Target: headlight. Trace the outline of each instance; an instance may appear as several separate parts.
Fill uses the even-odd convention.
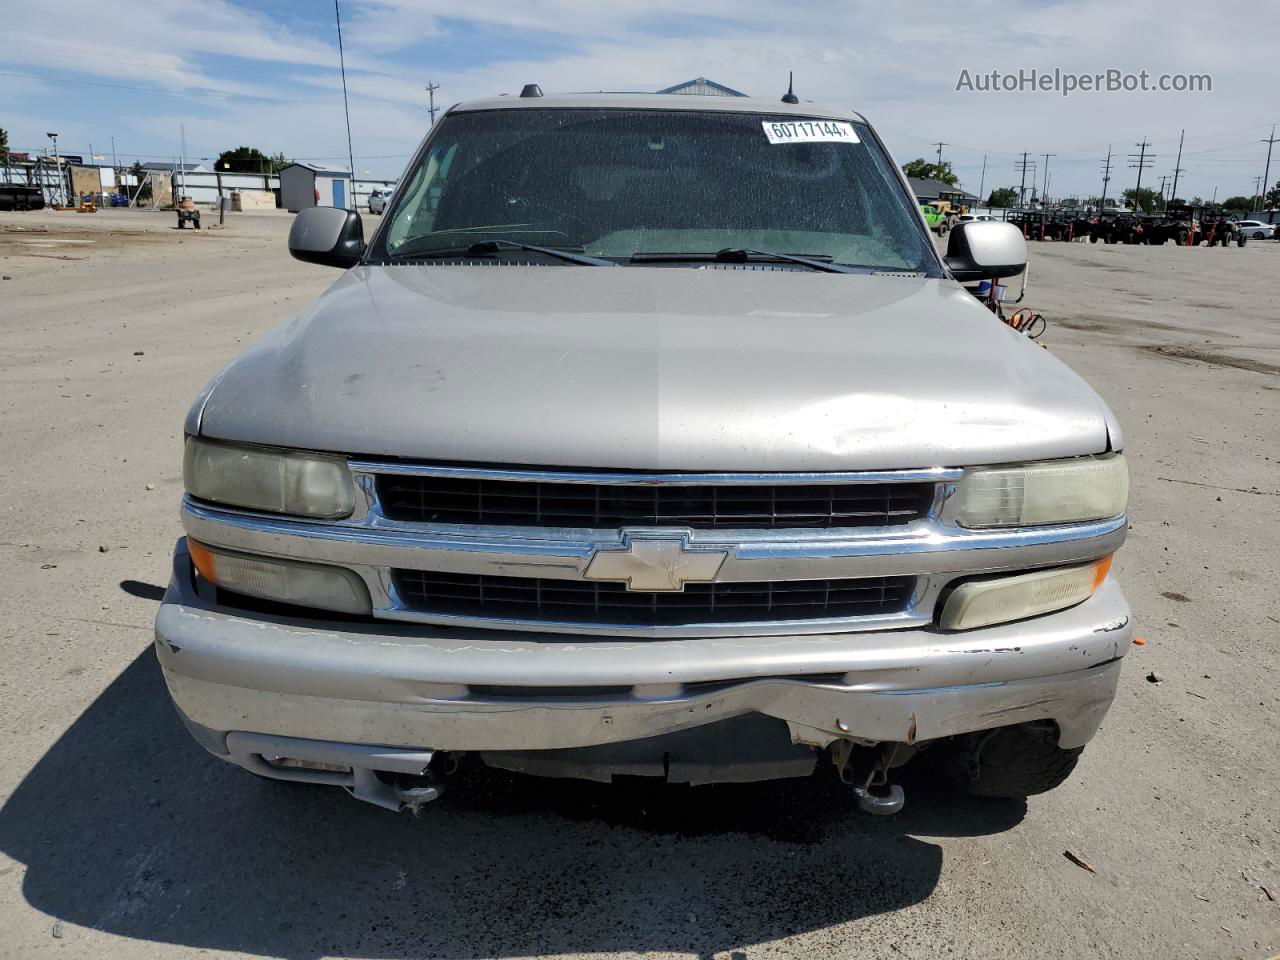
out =
[[[213,442],[187,437],[184,458],[184,479],[187,492],[197,498],[250,509],[318,518],[348,517],[354,510],[354,488],[345,460],[338,457]]]
[[[1084,565],[1037,571],[1025,574],[964,583],[952,591],[938,620],[942,629],[961,630],[1007,622],[1066,608],[1089,598],[1103,582],[1111,566],[1111,556]]]
[[[209,547],[188,538],[188,549],[194,565],[203,579],[229,591],[249,596],[302,606],[366,615],[371,612],[370,598],[364,582],[353,572],[344,568],[251,555]]]
[[[958,525],[970,528],[1029,526],[1103,519],[1119,516],[1125,512],[1128,493],[1128,467],[1122,454],[1054,461],[1045,461],[1005,467],[982,467],[966,469],[953,498],[952,516]]]

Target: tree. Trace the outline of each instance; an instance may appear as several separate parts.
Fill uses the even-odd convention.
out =
[[[902,169],[906,176],[921,179],[928,179],[937,180],[953,187],[959,183],[958,177],[953,173],[949,162],[937,163],[929,163],[922,158],[918,158],[903,165]]]
[[[1233,196],[1225,199],[1222,203],[1223,208],[1227,210],[1245,212],[1250,211],[1253,207],[1254,200],[1250,197],[1240,196]]]
[[[1265,209],[1272,210],[1280,208],[1280,180],[1275,185],[1265,196],[1263,205]]]
[[[148,202],[153,199],[152,184],[148,176],[148,172],[144,169],[139,161],[135,161],[130,171],[135,180],[133,198],[135,202]]]
[[[8,132],[4,128],[0,128],[0,161],[7,162],[9,151]]]
[[[256,147],[239,146],[233,150],[225,151],[218,156],[216,163],[216,169],[223,172],[233,172],[263,174],[274,174],[287,162],[282,154],[268,156]]]
[[[1189,205],[1195,208],[1200,208],[1206,206],[1208,201],[1197,195],[1192,197]]]
[[[1018,192],[1017,188],[1009,187],[1003,188],[993,189],[990,194],[986,205],[993,208],[1006,208],[1012,206],[1016,201],[1018,196]]]
[[[1148,213],[1156,209],[1160,202],[1160,198],[1157,192],[1148,188],[1135,189],[1131,188],[1124,191],[1122,196],[1129,205],[1144,212]]]

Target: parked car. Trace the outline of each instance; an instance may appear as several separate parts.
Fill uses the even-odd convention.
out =
[[[1238,227],[1242,235],[1250,239],[1271,239],[1275,233],[1275,224],[1252,220],[1243,220],[1238,222]]]
[[[760,99],[608,94],[553,96],[526,93],[456,105],[430,130],[383,220],[367,241],[357,212],[321,207],[301,211],[289,232],[295,258],[346,270],[313,305],[244,352],[206,385],[186,417],[182,538],[156,622],[156,650],[171,696],[193,737],[212,754],[267,778],[336,785],[388,809],[417,808],[439,795],[461,763],[590,780],[642,775],[687,784],[838,774],[865,811],[891,814],[904,803],[894,770],[910,761],[969,794],[1023,797],[1065,780],[1111,704],[1134,626],[1110,562],[1126,536],[1127,473],[1121,427],[1100,397],[1057,357],[1003,324],[962,285],[1022,273],[1027,244],[1010,223],[963,222],[937,254],[904,178],[867,119],[842,109]]]
[[[368,203],[370,214],[380,215],[384,213],[392,198],[394,191],[392,187],[386,190],[374,189],[370,194]]]

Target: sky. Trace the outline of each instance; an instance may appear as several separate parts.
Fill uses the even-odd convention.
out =
[[[494,0],[470,4],[432,0],[340,0],[356,175],[397,178],[429,127],[427,83],[437,83],[437,105],[517,91],[535,81],[546,91],[656,90],[700,75],[758,97],[780,97],[792,70],[800,99],[858,110],[876,127],[899,162],[942,154],[972,193],[1020,183],[1022,152],[1029,153],[1026,180],[1056,196],[1092,196],[1101,191],[1103,157],[1114,152],[1109,196],[1136,183],[1128,158],[1145,138],[1153,165],[1142,173],[1145,186],[1173,176],[1180,132],[1186,129],[1178,191],[1182,197],[1252,195],[1280,109],[1276,45],[1280,5],[1269,0],[970,0],[962,5],[918,0],[909,7],[878,0]],[[333,3],[326,0],[170,0],[105,4],[98,0],[3,0],[0,33],[0,127],[8,129],[11,149],[42,151],[55,130],[61,153],[94,153],[123,162],[176,159],[185,128],[186,156],[198,160],[242,144],[294,158],[346,164],[347,147]],[[1085,92],[956,90],[962,77],[1056,69],[1078,75],[1108,71],[1211,75],[1211,91]],[[1279,143],[1268,179],[1280,180]]]

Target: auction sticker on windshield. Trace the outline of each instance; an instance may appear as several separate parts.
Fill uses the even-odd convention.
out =
[[[846,121],[824,120],[803,120],[799,121],[762,121],[762,126],[770,144],[812,142],[839,142],[856,143],[860,141],[851,124]]]

